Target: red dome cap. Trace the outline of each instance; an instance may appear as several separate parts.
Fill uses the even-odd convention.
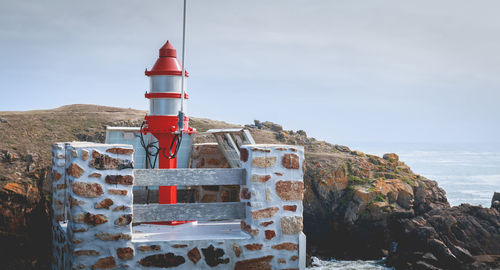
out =
[[[150,71],[146,70],[145,73],[146,76],[157,75],[175,75],[182,76],[182,66],[177,58],[177,54],[176,50],[168,40],[163,47],[161,47],[159,51],[159,57],[153,67]],[[186,77],[188,76],[187,70],[185,73]]]

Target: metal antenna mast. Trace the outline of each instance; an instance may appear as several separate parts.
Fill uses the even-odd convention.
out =
[[[182,72],[181,93],[181,108],[179,112],[179,132],[182,134],[183,129],[184,125],[184,110],[185,88],[185,61],[186,41],[185,43],[186,37],[186,12],[187,0],[184,0],[183,3],[184,3],[183,8],[183,24],[182,45]]]

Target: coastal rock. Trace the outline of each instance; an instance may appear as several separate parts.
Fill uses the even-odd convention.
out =
[[[476,257],[480,256],[497,255],[500,251],[500,214],[494,209],[490,209],[463,204],[459,206],[448,208],[438,208],[430,211],[421,216],[408,219],[402,219],[397,222],[400,234],[394,239],[397,243],[397,248],[389,256],[388,262],[397,268],[414,269],[420,269],[421,265],[420,261],[425,261],[427,265],[437,268],[448,269],[480,269],[489,267],[496,264],[500,265],[500,259],[489,264],[489,266],[476,262]]]
[[[500,192],[494,192],[494,193],[491,204],[491,208],[494,208],[498,210],[499,212],[500,210]]]
[[[320,154],[310,154],[306,156],[306,169],[304,177],[305,192],[304,197],[304,231],[308,238],[308,250],[315,255],[333,257],[341,259],[374,259],[382,257],[390,250],[393,240],[393,221],[403,218],[410,218],[438,207],[449,207],[444,191],[438,187],[435,182],[414,174],[396,155],[386,155],[385,159],[376,156],[354,152],[340,152],[336,155]],[[338,150],[336,146],[332,151]]]
[[[395,162],[399,161],[399,156],[397,154],[393,153],[387,153],[383,155],[383,157],[384,159],[389,161],[391,162]]]

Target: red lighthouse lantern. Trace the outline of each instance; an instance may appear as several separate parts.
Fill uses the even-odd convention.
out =
[[[182,99],[183,87],[185,88],[185,84],[183,81],[182,67],[177,57],[176,49],[167,41],[164,46],[159,49],[159,57],[151,70],[146,70],[144,74],[150,78],[150,91],[145,93],[145,97],[149,99],[150,103],[149,113],[145,118],[145,124],[141,131],[143,134],[150,133],[158,140],[158,147],[157,152],[159,165],[159,169],[170,169],[177,168],[177,155],[181,142],[183,134],[190,134],[195,133],[193,129],[189,127],[189,118],[184,116],[185,110],[184,100]],[[175,204],[177,201],[177,190],[176,186],[159,186],[159,204]],[[184,99],[188,98],[188,94],[184,94]],[[189,73],[185,72],[186,78]]]

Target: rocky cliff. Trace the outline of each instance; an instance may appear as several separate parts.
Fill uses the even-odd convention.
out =
[[[497,206],[490,209],[466,205],[450,208],[444,192],[435,182],[415,174],[394,153],[379,157],[351,150],[347,147],[315,140],[302,131],[287,131],[277,124],[255,121],[253,125],[248,125],[257,143],[280,143],[304,145],[306,150],[305,194],[304,203],[304,229],[307,235],[309,253],[318,256],[361,259],[388,256],[388,263],[400,269],[486,269],[497,266],[500,259],[500,216]],[[7,269],[33,268],[40,269],[48,265],[49,235],[49,197],[50,177],[46,168],[50,165],[50,145],[56,141],[84,140],[102,142],[106,125],[119,126],[138,126],[145,115],[144,111],[89,105],[71,105],[52,110],[20,112],[0,112],[0,252],[10,258],[5,264]],[[206,119],[192,118],[191,125],[202,131],[212,128],[230,128],[236,125]],[[209,136],[198,136],[197,142],[211,141]]]

